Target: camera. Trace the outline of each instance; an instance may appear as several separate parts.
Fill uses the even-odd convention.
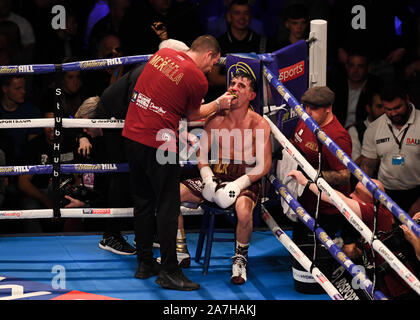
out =
[[[378,235],[383,243],[392,251],[400,251],[406,247],[412,248],[410,244],[405,238],[403,230],[400,228],[400,224],[394,224],[391,230],[387,232],[379,232]],[[414,219],[414,223],[420,224],[420,219]]]
[[[74,185],[74,177],[72,176],[65,179],[60,185],[60,207],[64,207],[71,202],[65,198],[65,194],[75,199],[82,201],[89,206],[94,197],[94,191],[87,187],[83,185]]]
[[[379,232],[378,235],[379,238],[385,246],[389,248],[395,254],[398,259],[405,264],[414,265],[413,262],[417,261],[417,260],[413,246],[405,238],[403,230],[400,228],[400,224],[394,224],[391,230],[387,232]],[[386,274],[392,269],[386,261],[377,267],[379,274]],[[420,219],[413,219],[418,224],[420,224]]]

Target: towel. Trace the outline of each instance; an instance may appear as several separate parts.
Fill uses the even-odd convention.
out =
[[[287,177],[287,174],[292,170],[296,170],[298,165],[296,161],[292,158],[284,148],[282,151],[282,160],[277,162],[277,168],[276,173],[279,180],[296,199],[303,193],[304,187],[299,184],[296,180],[291,177]],[[289,206],[285,200],[281,197],[281,204],[284,212],[288,218],[292,221],[297,222],[298,218],[296,214]]]

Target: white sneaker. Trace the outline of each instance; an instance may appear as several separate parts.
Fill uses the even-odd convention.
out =
[[[185,253],[177,252],[177,256],[178,264],[181,268],[187,268],[189,267],[191,262],[191,258],[189,253]],[[160,264],[161,262],[161,257],[157,257],[156,261]]]
[[[246,258],[242,255],[241,255],[236,254],[233,258],[232,256],[233,261],[232,266],[232,271],[231,282],[234,284],[240,285],[246,282],[247,280],[247,272],[246,270],[247,262]]]

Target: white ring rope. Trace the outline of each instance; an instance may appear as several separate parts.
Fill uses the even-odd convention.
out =
[[[120,119],[82,119],[62,118],[62,128],[109,128],[122,129],[125,121]],[[54,127],[55,122],[53,118],[42,118],[38,119],[0,119],[0,129],[19,128],[45,128]],[[188,126],[195,127],[204,125],[204,121],[192,121],[188,122]]]
[[[277,224],[264,206],[262,205],[263,212],[262,217],[274,235],[282,244],[289,252],[301,265],[307,272],[311,273],[315,281],[319,283],[320,285],[333,300],[345,300],[342,296],[334,286],[328,279],[316,266],[311,269],[312,262],[301,250],[285,233]]]
[[[356,214],[338,195],[332,187],[321,177],[317,182],[318,187],[330,198],[336,207],[374,249],[376,251],[380,254],[408,285],[420,295],[420,282],[410,270],[378,239],[374,236],[372,232]],[[301,167],[313,181],[317,175],[316,171],[309,163],[288,140],[271,120],[266,115],[264,117],[270,125],[272,134],[276,139]]]
[[[60,208],[61,218],[93,218],[116,217],[133,217],[133,208]],[[0,211],[0,219],[45,219],[54,218],[53,209],[33,209],[31,210],[6,210]],[[193,208],[185,207],[181,205],[180,210],[183,216],[202,215],[204,211],[201,207]]]

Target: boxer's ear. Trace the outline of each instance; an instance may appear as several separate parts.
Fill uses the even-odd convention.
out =
[[[250,94],[250,101],[254,100],[256,97],[256,92],[252,91]]]

